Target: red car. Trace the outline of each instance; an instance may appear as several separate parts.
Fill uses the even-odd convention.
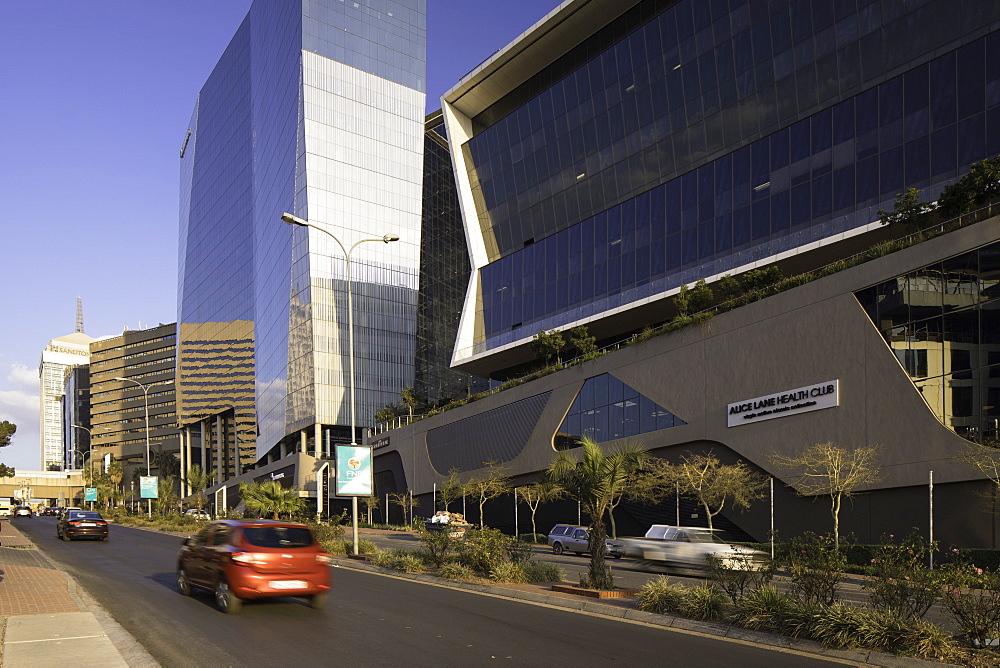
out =
[[[177,583],[181,594],[187,596],[196,588],[214,592],[217,608],[226,613],[238,612],[244,600],[265,597],[290,596],[306,598],[314,609],[322,606],[330,586],[330,555],[323,551],[309,527],[298,523],[264,520],[220,520],[212,522],[195,536],[185,539],[178,555],[177,568]]]

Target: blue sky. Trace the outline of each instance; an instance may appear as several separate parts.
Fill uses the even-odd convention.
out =
[[[48,340],[74,332],[77,296],[83,299],[86,334],[98,337],[175,321],[178,218],[178,151],[199,90],[252,3],[245,0],[0,0],[0,81],[4,100],[0,107],[0,126],[3,130],[0,175],[0,227],[4,264],[0,279],[0,418],[19,425],[12,445],[0,451],[0,462],[26,470],[39,469],[38,406],[38,362]],[[468,72],[558,5],[558,0],[428,0],[428,112],[439,107],[438,98]]]

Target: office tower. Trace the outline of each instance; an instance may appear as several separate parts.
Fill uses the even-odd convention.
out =
[[[100,338],[90,344],[90,433],[77,435],[90,438],[90,449],[86,460],[102,469],[101,460],[108,454],[123,465],[125,490],[131,489],[133,471],[147,472],[147,420],[148,416],[149,471],[152,475],[164,478],[179,475],[179,463],[160,455],[177,455],[179,451],[179,434],[176,424],[176,408],[175,375],[177,351],[176,324],[171,323],[141,330],[125,330],[120,335]]]
[[[40,464],[43,471],[64,469],[65,463],[65,440],[63,416],[63,399],[68,378],[74,368],[88,365],[90,356],[89,345],[94,339],[81,332],[76,332],[69,335],[51,340],[42,353],[39,367],[40,387]]]
[[[348,275],[353,299],[357,426],[368,425],[375,410],[398,400],[398,391],[413,384],[421,200],[426,16],[424,0],[372,0],[346,3],[335,0],[257,0],[199,93],[181,148],[181,195],[178,315],[178,420],[187,438],[224,439],[232,474],[271,451],[304,451],[323,457],[336,442],[350,442]],[[280,221],[286,211],[321,229],[291,228]],[[352,251],[349,275],[341,246]],[[399,241],[382,244],[383,235],[398,235]]]

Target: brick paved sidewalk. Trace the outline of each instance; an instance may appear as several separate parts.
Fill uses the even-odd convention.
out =
[[[32,547],[31,542],[9,522],[0,522],[0,589],[4,593],[0,598],[0,616],[78,612],[82,609],[70,594],[68,578],[64,573],[54,568],[36,549],[23,549]]]

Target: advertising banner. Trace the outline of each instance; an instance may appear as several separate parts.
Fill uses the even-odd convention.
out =
[[[370,496],[373,492],[373,477],[371,448],[364,446],[348,445],[350,446],[337,445],[336,450],[337,471],[336,480],[336,496]]]
[[[91,501],[97,501],[97,487],[86,487],[84,491],[85,491],[85,496],[84,501],[90,502]]]
[[[140,498],[147,499],[154,499],[158,498],[158,478],[155,476],[140,476]]]

